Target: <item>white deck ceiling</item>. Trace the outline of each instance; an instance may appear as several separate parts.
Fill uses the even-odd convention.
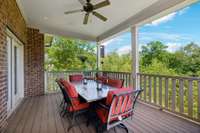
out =
[[[81,9],[82,5],[76,0],[17,0],[19,6],[25,18],[27,23],[30,27],[39,28],[41,32],[69,37],[71,37],[93,41],[101,41],[122,31],[130,27],[130,26],[138,24],[151,18],[165,11],[175,7],[181,8],[181,3],[189,3],[195,0],[133,0],[110,0],[111,4],[110,6],[105,7],[98,10],[97,11],[107,17],[108,21],[104,22],[95,17],[91,15],[90,16],[88,25],[83,25],[83,19],[85,13],[79,13],[67,15],[64,15],[64,12],[67,11],[77,9]],[[105,0],[91,0],[93,4],[98,3]]]

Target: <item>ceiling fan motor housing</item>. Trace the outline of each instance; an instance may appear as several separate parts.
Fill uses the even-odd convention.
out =
[[[88,12],[92,12],[94,9],[92,4],[90,3],[85,3],[87,4],[83,7],[84,11]]]

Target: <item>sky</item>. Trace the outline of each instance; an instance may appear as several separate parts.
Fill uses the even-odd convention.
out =
[[[191,42],[194,42],[200,45],[200,2],[194,4],[184,8],[176,12],[174,12],[163,17],[148,24],[142,25],[139,29],[139,46],[141,49],[141,46],[153,41],[157,40],[162,42],[166,45],[168,46],[168,51],[173,52],[177,50],[187,44]],[[120,54],[124,54],[130,52],[131,48],[131,34],[130,32],[126,32],[102,44],[105,46],[105,50],[106,54],[108,54],[114,51],[116,51]]]

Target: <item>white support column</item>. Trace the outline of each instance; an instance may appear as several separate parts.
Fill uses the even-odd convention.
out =
[[[138,28],[139,27],[135,26],[131,28],[131,32],[132,46],[132,71],[133,85],[134,89],[139,89],[139,82],[137,78],[137,73],[139,73],[139,52],[138,37]]]
[[[98,41],[96,45],[97,45],[97,70],[100,70],[100,64],[101,60],[100,62],[101,58],[100,47],[101,49],[100,44]]]

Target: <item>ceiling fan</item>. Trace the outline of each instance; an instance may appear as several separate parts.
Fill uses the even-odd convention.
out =
[[[79,0],[79,1],[83,7],[82,9],[74,10],[70,11],[66,11],[65,13],[66,15],[79,12],[85,12],[85,16],[84,19],[83,24],[87,24],[88,22],[89,17],[90,13],[91,13],[98,18],[103,21],[107,21],[107,18],[102,15],[99,13],[94,10],[96,10],[100,8],[102,8],[106,6],[110,5],[110,4],[109,0],[106,0],[95,5],[91,4],[91,0],[85,0],[87,1],[81,0]]]

